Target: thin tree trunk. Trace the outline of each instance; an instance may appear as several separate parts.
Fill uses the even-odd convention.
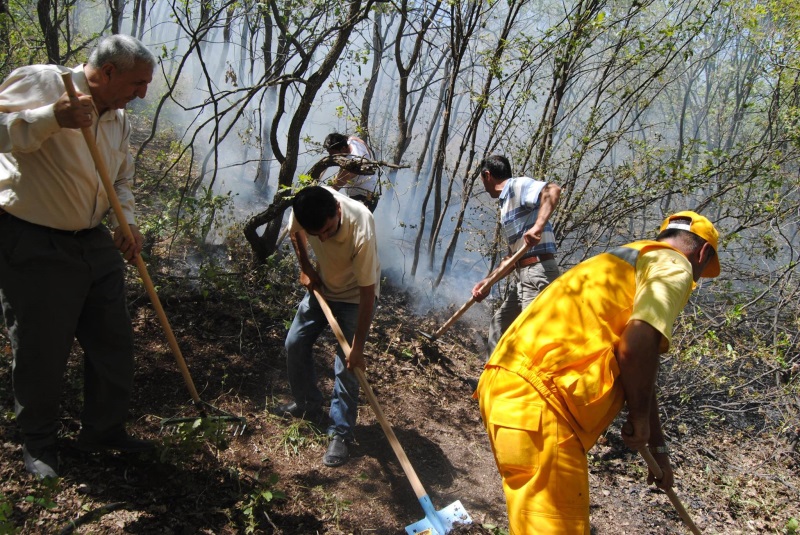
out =
[[[384,52],[384,46],[385,38],[382,33],[382,12],[376,12],[372,35],[372,53],[373,59],[370,76],[362,100],[360,117],[359,122],[359,132],[368,146],[372,147],[371,134],[369,126],[369,119],[372,100],[378,80],[382,60]]]
[[[121,31],[121,25],[125,4],[124,0],[108,0],[108,4],[111,23],[111,33],[115,35],[119,34]]]
[[[137,29],[139,21],[140,9],[143,17],[144,16],[144,12],[142,4],[142,0],[134,0],[130,33],[131,36],[137,36]]]
[[[58,15],[58,2],[47,0],[37,0],[37,13],[44,40],[48,63],[57,65],[61,63],[61,59],[58,36],[58,29],[57,25]]]
[[[317,71],[307,77],[299,104],[290,122],[286,137],[287,143],[278,177],[279,191],[289,191],[295,179],[301,134],[317,93],[331,74],[347,44],[356,24],[367,16],[373,1],[369,0],[363,8],[360,0],[355,0],[350,3],[347,18],[340,28],[329,48]],[[254,252],[257,262],[263,263],[275,249],[282,222],[283,208],[266,224],[263,234],[259,236],[256,231],[261,224],[258,215],[251,218],[244,227],[244,234]],[[276,117],[283,113],[282,108],[286,93],[284,84],[281,90]],[[272,140],[276,142],[275,133],[275,126],[273,122]],[[277,7],[272,3],[273,12]]]

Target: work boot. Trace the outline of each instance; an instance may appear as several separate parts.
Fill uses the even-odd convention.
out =
[[[57,447],[54,445],[47,446],[40,448],[29,448],[23,444],[23,457],[26,470],[40,480],[48,477],[55,478],[59,477],[57,472],[59,467]]]
[[[320,407],[304,407],[295,402],[289,402],[272,407],[269,411],[272,414],[279,417],[288,419],[295,418],[304,419],[314,423],[321,423],[324,417],[324,413]]]
[[[346,463],[348,459],[349,455],[348,447],[344,437],[340,435],[334,435],[323,458],[323,464],[330,467],[337,467]]]
[[[130,436],[123,428],[103,435],[98,435],[82,430],[79,435],[77,441],[77,449],[86,452],[96,452],[117,451],[123,453],[139,453],[148,452],[154,450],[156,446],[154,441],[141,439]]]

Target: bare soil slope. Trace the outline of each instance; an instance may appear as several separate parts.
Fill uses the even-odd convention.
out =
[[[235,437],[225,428],[219,435],[208,427],[200,438],[186,427],[171,435],[159,432],[162,417],[197,415],[147,298],[134,279],[130,285],[130,303],[136,336],[137,374],[130,429],[137,435],[159,440],[158,453],[150,456],[86,455],[73,448],[79,424],[81,380],[80,350],[76,347],[66,391],[62,423],[62,478],[48,485],[36,482],[23,469],[20,439],[13,420],[10,348],[3,338],[4,357],[0,372],[0,398],[3,410],[0,425],[0,533],[187,534],[273,533],[278,534],[398,534],[425,515],[365,399],[359,413],[357,441],[347,465],[330,469],[320,463],[327,443],[310,425],[270,417],[267,408],[288,399],[283,350],[285,332],[301,294],[283,262],[257,278],[234,273],[235,283],[204,286],[166,279],[159,282],[162,299],[202,399],[248,420],[243,434]],[[425,340],[415,330],[434,331],[453,310],[442,311],[435,317],[413,317],[407,302],[409,297],[386,286],[370,339],[368,378],[403,447],[437,509],[460,499],[474,523],[457,529],[457,533],[504,533],[507,528],[501,485],[468,380],[479,376],[482,362],[481,330],[461,321],[437,343]],[[788,439],[749,425],[730,425],[723,414],[714,422],[668,398],[664,407],[677,473],[679,495],[704,533],[791,533],[791,520],[800,518],[798,455]],[[625,449],[614,426],[591,452],[592,532],[598,534],[641,533],[687,533],[665,495],[647,486],[643,461]],[[327,333],[319,341],[317,356],[323,391],[330,393],[335,339]],[[489,314],[478,305],[473,315]]]

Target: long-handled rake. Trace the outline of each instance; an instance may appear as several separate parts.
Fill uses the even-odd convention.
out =
[[[529,249],[527,245],[523,244],[523,246],[511,257],[501,264],[493,271],[491,276],[481,288],[483,290],[491,287],[503,277],[505,272],[509,266],[515,264],[525,253]],[[452,326],[454,322],[464,314],[476,301],[474,297],[470,297],[470,299],[463,305],[436,331],[432,334],[417,330],[418,333],[432,341],[436,340],[448,329]]]
[[[425,513],[425,518],[406,527],[407,535],[423,534],[434,535],[444,535],[452,529],[454,523],[459,522],[467,525],[473,521],[459,500],[437,512],[386,418],[378,401],[367,380],[363,370],[355,367],[354,372],[367,397],[369,403],[374,412],[416,495]],[[313,292],[346,356],[349,356],[351,348],[329,306],[322,295],[315,288]]]
[[[141,255],[137,255],[135,261],[137,269],[166,336],[168,342],[190,394],[194,406],[203,418],[210,418],[233,425],[233,435],[243,433],[246,425],[245,418],[230,414],[201,400],[198,394],[182,354]],[[81,130],[90,152],[117,220],[126,238],[132,242],[134,238],[121,206],[103,158],[98,149],[92,128],[82,126]],[[62,79],[67,93],[72,99],[77,97],[73,83],[71,73],[62,73]],[[194,418],[171,418],[162,420],[161,425],[162,429],[176,426],[187,421],[197,420]],[[209,411],[214,412],[213,416],[208,415]]]
[[[665,491],[670,500],[680,517],[693,534],[701,535],[701,532],[694,523],[678,497],[672,488]],[[663,476],[663,472],[658,464],[648,449],[645,447],[638,450],[656,479],[661,479]]]

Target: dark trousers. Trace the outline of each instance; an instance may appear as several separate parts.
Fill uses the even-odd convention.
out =
[[[133,365],[133,335],[124,292],[124,262],[107,229],[102,226],[73,235],[35,226],[3,213],[0,217],[0,300],[13,352],[13,382],[16,418],[28,447],[36,448],[55,444],[66,368],[73,341],[77,339],[84,352],[84,407],[81,416],[83,431],[96,437],[125,427],[132,389]]]

